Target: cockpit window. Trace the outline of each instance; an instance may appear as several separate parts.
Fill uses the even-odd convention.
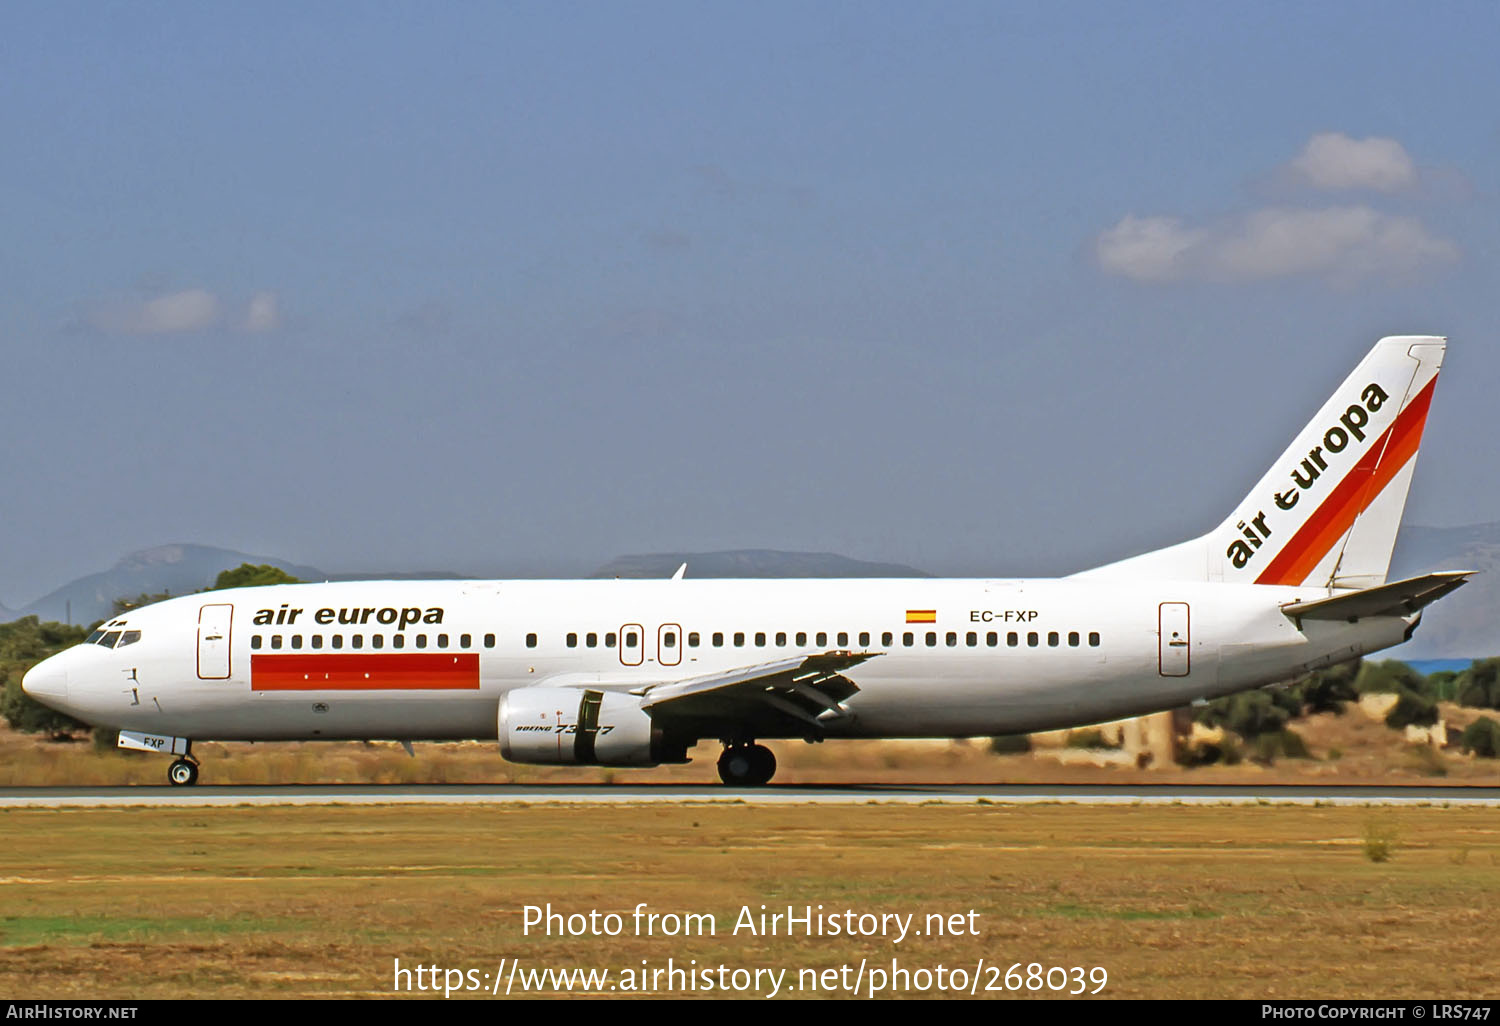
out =
[[[85,643],[90,644],[97,644],[104,635],[105,631],[101,630],[96,630],[87,638]]]
[[[116,647],[124,647],[135,643],[141,640],[141,631],[137,630],[130,630],[123,633]]]
[[[113,631],[105,634],[98,644],[109,648],[113,648],[120,637],[121,632],[117,631]]]

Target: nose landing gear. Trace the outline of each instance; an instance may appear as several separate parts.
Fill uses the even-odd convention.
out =
[[[175,786],[189,786],[195,784],[199,774],[199,763],[191,754],[191,738],[150,734],[122,729],[117,735],[117,745],[120,749],[160,754],[169,754],[179,756],[168,768],[167,775],[169,783]]]
[[[199,773],[198,763],[185,758],[179,758],[170,765],[167,772],[169,782],[175,786],[187,786],[194,785],[197,781]]]
[[[769,782],[776,770],[776,760],[770,749],[752,742],[727,744],[717,763],[717,768],[722,781],[727,785],[755,787],[762,786]]]

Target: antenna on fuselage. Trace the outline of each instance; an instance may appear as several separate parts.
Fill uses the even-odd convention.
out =
[[[672,580],[679,580],[683,579],[687,567],[687,563],[683,562],[671,577]]]

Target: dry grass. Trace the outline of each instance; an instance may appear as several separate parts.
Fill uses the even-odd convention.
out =
[[[820,968],[897,959],[912,967],[1025,962],[1106,967],[1109,995],[1127,997],[1488,997],[1500,987],[1489,939],[1492,899],[1500,885],[1500,832],[1489,809],[1406,808],[1382,811],[1379,828],[1401,838],[1385,863],[1366,859],[1369,809],[1319,807],[762,807],[706,805],[618,807],[436,807],[41,810],[0,811],[0,992],[15,998],[381,996],[391,992],[393,960],[490,971],[506,957],[537,967],[665,965],[667,958],[746,967]],[[728,936],[741,905],[876,911],[978,913],[979,937],[872,939]],[[526,937],[521,930],[521,906],[547,903],[566,911],[651,909],[715,913],[719,934],[704,939]]]
[[[1237,783],[1419,784],[1432,783],[1500,785],[1500,761],[1462,754],[1455,746],[1441,751],[1406,743],[1402,735],[1352,708],[1344,714],[1309,717],[1294,725],[1315,758],[1279,760],[1269,767],[1247,762],[1231,767],[1101,767],[1070,765],[1028,755],[993,755],[985,741],[832,741],[819,745],[772,741],[779,763],[777,784],[801,783],[1005,782],[1230,784]],[[505,762],[493,742],[419,744],[412,759],[396,743],[310,742],[264,744],[200,743],[193,749],[202,762],[204,784],[364,783],[716,782],[717,744],[699,745],[690,765],[638,770],[523,766]],[[54,743],[0,729],[0,786],[140,784],[163,784],[167,759],[145,753],[95,752],[89,742]],[[1444,704],[1442,711],[1453,739],[1481,712]]]

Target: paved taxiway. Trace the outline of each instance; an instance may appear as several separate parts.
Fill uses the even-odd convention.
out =
[[[1032,804],[1059,803],[1090,805],[1144,804],[1455,805],[1500,805],[1500,788],[1451,786],[1427,787],[1282,786],[1062,785],[794,785],[739,789],[713,785],[349,785],[148,787],[0,787],[0,808],[41,807],[159,807],[344,805],[744,803],[757,805],[902,803],[907,804]]]

